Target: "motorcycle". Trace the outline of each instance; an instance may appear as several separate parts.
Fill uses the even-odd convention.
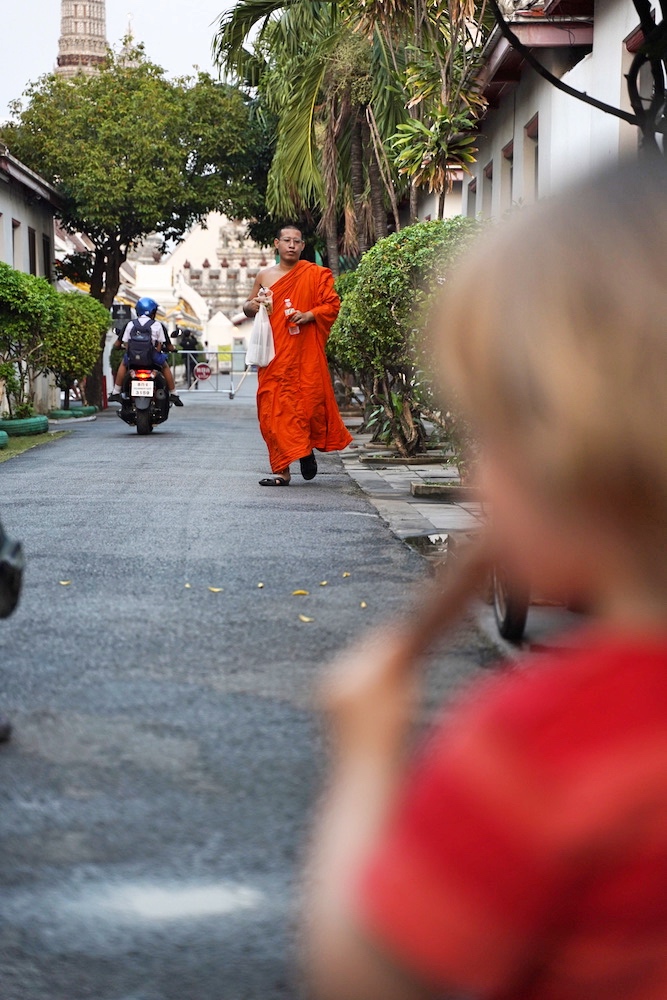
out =
[[[121,406],[118,412],[119,417],[130,426],[136,426],[138,435],[146,435],[152,432],[154,426],[167,420],[171,404],[167,384],[162,371],[148,368],[129,369],[124,379]]]

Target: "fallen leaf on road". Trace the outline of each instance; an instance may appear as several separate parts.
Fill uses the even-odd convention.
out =
[[[325,580],[320,583],[320,587],[321,585],[323,587],[328,585],[328,581]]]
[[[210,592],[215,593],[217,593],[222,592],[223,588],[218,588],[209,586],[208,588]]]
[[[63,580],[59,581],[60,585],[65,586],[66,586],[70,585],[72,581],[70,580]]]
[[[361,601],[363,602],[360,602],[360,606],[363,610],[364,609],[367,607],[367,603],[365,601]]]
[[[309,591],[301,589],[299,589],[292,592],[292,596],[307,596],[309,595]]]
[[[185,583],[184,588],[185,589],[191,589],[191,584],[189,583]]]
[[[257,585],[258,590],[259,589],[263,589],[264,588],[264,584],[263,582],[259,582]]]
[[[343,578],[347,578],[350,577],[351,574],[348,572],[343,572],[342,574]]]
[[[300,614],[299,616],[299,620],[305,623],[309,623],[314,621],[313,617],[308,617],[304,615]]]

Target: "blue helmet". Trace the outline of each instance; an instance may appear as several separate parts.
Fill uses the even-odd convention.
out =
[[[136,304],[135,309],[137,317],[147,315],[154,319],[158,309],[158,304],[151,297],[142,297]]]

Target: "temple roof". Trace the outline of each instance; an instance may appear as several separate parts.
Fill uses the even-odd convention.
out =
[[[593,0],[545,0],[544,4],[518,11],[508,20],[512,30],[522,44],[532,50],[580,47],[592,50],[593,40]],[[497,106],[502,96],[516,86],[520,79],[526,62],[524,58],[502,34],[497,26],[492,32],[482,54],[482,66],[477,76],[479,87],[491,107]]]

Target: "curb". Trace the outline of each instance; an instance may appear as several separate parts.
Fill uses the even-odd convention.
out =
[[[58,427],[59,425],[66,424],[68,428],[81,424],[94,421],[97,419],[97,414],[92,414],[94,415],[79,417],[74,420],[66,418],[48,418],[49,427]]]

